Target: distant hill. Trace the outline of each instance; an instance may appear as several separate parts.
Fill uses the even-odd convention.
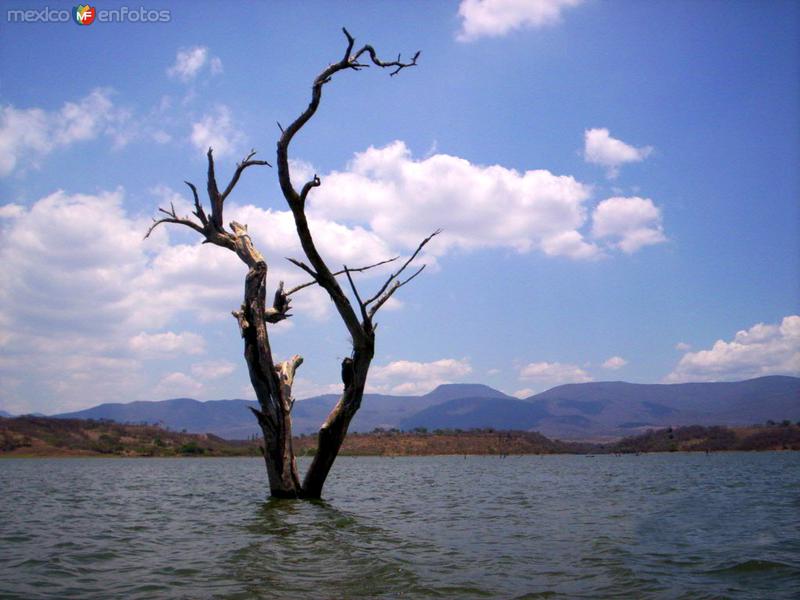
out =
[[[690,425],[744,425],[764,422],[768,420],[800,419],[800,377],[768,376],[739,382],[725,382],[670,384],[634,384],[622,382],[604,382],[562,385],[528,398],[527,401],[539,406],[551,416],[541,419],[535,426],[544,435],[571,438],[585,437],[589,435],[613,436],[630,435],[655,427]],[[566,422],[569,417],[577,419],[574,423]]]
[[[3,410],[0,410],[0,417],[4,417],[8,418],[9,417],[13,417],[13,415]]]
[[[421,427],[432,429],[458,428],[463,429],[484,428],[535,430],[549,437],[568,439],[584,439],[633,435],[651,428],[687,425],[743,425],[788,419],[796,422],[800,417],[800,378],[777,376],[770,376],[739,382],[672,384],[634,384],[622,382],[604,382],[562,385],[528,398],[523,401],[509,398],[464,398],[451,400],[431,407],[401,421],[401,429]]]
[[[459,429],[464,430],[484,428],[491,428],[501,430],[531,430],[548,413],[542,406],[523,400],[508,398],[469,397],[452,399],[425,409],[401,421],[398,426],[402,431],[423,427],[430,430],[443,429]]]
[[[421,397],[436,404],[454,399],[465,398],[500,398],[513,399],[513,397],[491,387],[481,384],[443,384]]]
[[[142,423],[159,424],[172,430],[214,434],[227,439],[246,439],[253,435],[260,435],[260,430],[248,406],[257,407],[257,402],[238,399],[200,402],[186,397],[161,401],[139,401],[125,404],[109,403],[79,411],[52,415],[56,418],[87,419],[106,419],[121,423]],[[379,394],[365,394],[362,406],[351,424],[350,430],[367,432],[377,428],[394,428],[404,419],[431,406],[464,394],[479,392],[489,397],[500,398],[510,398],[498,390],[479,384],[445,384],[422,396],[395,396]],[[338,395],[328,394],[297,401],[292,412],[293,430],[296,434],[313,433],[317,431],[338,399]]]
[[[110,403],[79,411],[54,415],[55,418],[109,420],[121,423],[138,423],[158,424],[173,431],[183,431],[201,433],[211,433],[227,439],[245,439],[259,431],[252,414],[247,407],[251,406],[255,407],[257,403],[239,399],[201,402],[190,398],[179,398],[153,402],[139,401],[125,404],[119,403]]]
[[[551,438],[568,439],[619,438],[637,434],[652,428],[688,425],[746,425],[768,421],[800,420],[800,377],[769,376],[740,382],[671,384],[634,384],[622,382],[603,382],[562,385],[520,401],[490,387],[478,384],[446,384],[422,396],[401,396],[366,394],[361,408],[351,424],[350,431],[369,432],[376,428],[475,429],[487,428],[537,431]],[[173,430],[215,434],[226,439],[244,439],[261,432],[247,406],[256,406],[255,402],[240,399],[202,402],[186,398],[155,402],[135,402],[127,404],[105,404],[81,411],[56,415],[61,418],[106,419],[124,423],[159,423]],[[339,397],[329,394],[295,402],[292,425],[296,434],[315,433]]]

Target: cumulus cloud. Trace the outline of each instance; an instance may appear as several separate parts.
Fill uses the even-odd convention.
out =
[[[207,113],[198,121],[193,123],[190,138],[193,145],[202,152],[206,153],[209,147],[213,148],[216,157],[224,156],[236,152],[244,142],[245,137],[243,133],[235,127],[230,110],[226,105],[218,105],[212,113]]]
[[[521,379],[527,381],[535,383],[541,386],[550,387],[570,383],[580,383],[592,381],[592,377],[585,371],[577,365],[557,362],[538,362],[534,363],[530,363],[522,367],[519,374]]]
[[[691,349],[693,347],[689,344],[684,342],[679,342],[675,345],[675,349],[682,352],[685,352]]]
[[[653,150],[651,146],[636,148],[610,136],[609,130],[605,128],[593,128],[585,131],[584,157],[587,162],[607,167],[607,176],[611,179],[616,178],[622,165],[632,162],[641,162],[650,155]]]
[[[115,106],[111,98],[112,90],[105,88],[96,88],[83,98],[75,102],[67,102],[57,111],[48,111],[38,108],[19,109],[9,105],[0,107],[0,176],[7,176],[20,166],[37,167],[40,159],[55,150],[105,135],[111,138],[116,146],[121,146],[128,142],[132,134],[128,124],[130,120],[130,112]]]
[[[382,366],[374,366],[370,372],[368,386],[370,392],[388,393],[406,395],[424,394],[442,384],[462,381],[464,377],[472,372],[472,367],[467,359],[456,359],[448,358],[429,362],[420,362],[404,360],[394,361]]]
[[[602,367],[606,369],[613,370],[617,370],[628,364],[628,361],[621,357],[617,356],[613,356],[608,359],[603,363]]]
[[[172,78],[176,78],[184,82],[188,82],[194,79],[204,68],[208,67],[209,72],[214,75],[222,72],[222,61],[217,57],[211,57],[208,48],[204,46],[195,46],[188,48],[180,49],[177,53],[175,61],[167,70],[167,74]]]
[[[779,374],[788,375],[800,375],[800,315],[791,315],[783,318],[780,324],[769,324],[759,323],[746,330],[738,331],[731,341],[717,340],[711,349],[694,352],[688,352],[682,357],[674,370],[664,380],[669,382],[742,380],[762,376]]]
[[[531,388],[523,388],[515,391],[512,395],[520,399],[525,399],[535,394],[535,390]]]
[[[0,380],[19,379],[22,373],[42,384],[42,402],[57,389],[62,407],[83,408],[87,402],[117,401],[123,393],[128,400],[152,396],[147,380],[152,367],[143,370],[142,359],[195,355],[206,348],[202,338],[192,331],[168,331],[169,326],[179,315],[190,323],[231,321],[230,311],[240,305],[245,267],[233,253],[188,237],[189,231],[177,237],[191,243],[175,243],[171,236],[177,230],[160,226],[148,240],[141,239],[150,219],[132,217],[124,208],[124,192],[120,189],[95,195],[54,192],[26,208],[15,204],[0,206],[0,344],[7,355],[0,363]],[[231,204],[225,216],[250,225],[251,236],[270,262],[270,289],[283,279],[289,287],[305,281],[308,277],[282,258],[301,254],[289,211],[273,211]],[[390,248],[371,231],[314,218],[310,224],[318,233],[318,247],[333,264],[365,264],[392,255]],[[330,313],[330,303],[321,291],[310,288],[294,296],[294,320],[326,318]],[[189,203],[164,186],[154,190],[163,202],[175,201],[176,211],[189,213]],[[30,396],[30,391],[21,388],[4,392],[7,405]],[[206,363],[200,368],[219,376],[228,366]],[[102,362],[111,356],[129,361],[124,368]],[[87,382],[85,365],[98,365],[98,370]],[[59,364],[59,369],[47,368],[33,374],[37,365]],[[23,410],[43,410],[47,407],[30,405]],[[362,275],[369,283],[370,272]]]
[[[231,374],[235,371],[236,367],[232,362],[224,360],[211,360],[191,365],[191,371],[194,376],[202,380],[211,380],[221,378]]]
[[[202,354],[205,350],[205,342],[202,336],[189,332],[176,333],[169,331],[161,333],[151,334],[142,332],[130,339],[129,345],[134,353],[145,358],[159,358],[187,354]]]
[[[23,206],[16,204],[13,203],[0,206],[0,219],[11,219],[16,218],[24,214],[25,210]]]
[[[637,197],[613,197],[600,202],[593,212],[592,219],[593,223],[592,233],[595,238],[605,238],[610,240],[613,245],[629,255],[645,246],[661,243],[666,241],[661,221],[661,211],[650,199]]]
[[[410,249],[437,227],[445,231],[426,248],[429,254],[440,255],[455,249],[508,248],[521,252],[539,250],[548,255],[582,259],[594,258],[602,253],[596,244],[586,240],[580,230],[588,220],[585,205],[590,196],[591,189],[570,176],[557,176],[545,170],[530,170],[523,173],[497,165],[481,166],[455,156],[438,154],[419,160],[414,159],[404,143],[398,140],[382,148],[373,148],[356,154],[346,171],[335,171],[323,177],[321,187],[313,191],[309,200],[309,214],[331,220],[353,221],[366,224],[373,233],[393,247]]]
[[[153,392],[159,397],[194,396],[201,394],[204,388],[203,384],[182,372],[172,372],[162,378]]]
[[[460,41],[467,42],[483,37],[498,37],[515,30],[526,28],[537,28],[560,23],[564,9],[579,5],[584,0],[462,0],[458,12],[462,22],[462,27],[457,37]]]

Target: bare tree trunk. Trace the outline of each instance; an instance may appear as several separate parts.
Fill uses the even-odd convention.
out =
[[[292,443],[291,409],[293,402],[291,395],[291,379],[288,384],[280,379],[293,378],[294,371],[303,360],[297,356],[275,368],[268,340],[265,321],[263,317],[266,313],[265,292],[267,268],[266,263],[260,261],[248,272],[245,285],[245,299],[241,313],[248,326],[242,328],[244,343],[244,354],[248,367],[251,381],[261,409],[253,409],[263,433],[264,446],[260,447],[266,463],[271,495],[277,497],[300,497],[301,489]]]
[[[362,351],[355,351],[353,359],[347,358],[342,363],[343,382],[345,386],[344,392],[320,429],[318,435],[317,451],[303,481],[303,495],[307,498],[320,498],[325,481],[343,443],[351,420],[360,407],[363,396],[368,371],[374,351],[370,348]]]

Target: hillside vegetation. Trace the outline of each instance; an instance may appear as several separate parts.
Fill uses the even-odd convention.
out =
[[[800,450],[800,425],[785,422],[738,428],[692,426],[655,430],[606,444],[554,441],[536,432],[481,430],[438,430],[430,432],[422,428],[409,432],[394,430],[376,430],[371,433],[352,433],[347,439],[341,451],[342,455],[363,456],[564,454],[701,451]],[[178,433],[150,425],[124,425],[108,421],[86,420],[26,416],[14,418],[0,418],[0,456],[259,456],[259,441],[228,441],[211,434]],[[294,447],[298,456],[313,455],[316,449],[317,438],[314,434],[294,438]]]
[[[707,451],[800,450],[800,426],[786,421],[780,424],[770,424],[761,426],[730,428],[715,426],[709,427],[691,426],[650,431],[641,435],[627,438],[608,446],[611,451],[624,453],[635,452]]]
[[[133,456],[190,456],[194,455],[221,456],[255,455],[258,451],[255,442],[231,442],[210,434],[198,434],[171,432],[152,425],[135,425],[96,420],[62,419],[32,416],[14,418],[0,418],[0,455],[37,456],[61,456],[102,455]]]

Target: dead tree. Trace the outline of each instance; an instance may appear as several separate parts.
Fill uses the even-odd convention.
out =
[[[207,192],[211,209],[210,216],[206,213],[195,186],[187,181],[194,200],[193,217],[177,215],[174,207],[158,209],[164,216],[154,220],[146,237],[161,223],[185,225],[202,235],[205,243],[210,243],[232,250],[248,266],[242,308],[234,312],[244,343],[244,354],[259,407],[253,411],[263,432],[264,443],[262,447],[272,496],[291,498],[319,498],[325,481],[347,433],[349,424],[361,405],[370,365],[375,353],[375,315],[395,292],[419,274],[425,266],[404,277],[406,270],[438,231],[425,238],[416,249],[383,283],[371,296],[364,298],[355,285],[353,274],[399,260],[395,257],[365,266],[347,267],[332,271],[317,249],[305,213],[305,206],[309,193],[322,182],[316,175],[297,191],[291,179],[288,160],[289,147],[293,138],[317,111],[324,87],[336,73],[346,70],[358,71],[371,65],[392,69],[391,76],[416,64],[419,51],[406,63],[400,58],[383,62],[370,44],[354,50],[354,38],[344,29],[348,44],[343,58],[325,69],[314,79],[310,104],[282,133],[277,145],[277,168],[282,193],[293,215],[299,240],[307,260],[287,259],[310,276],[310,281],[287,291],[280,281],[270,307],[266,304],[268,264],[253,244],[245,225],[231,222],[226,230],[223,224],[223,206],[245,170],[251,166],[270,164],[254,159],[254,150],[240,162],[227,186],[221,192],[217,183],[212,149],[208,150]],[[304,362],[300,355],[275,363],[269,341],[268,326],[290,317],[290,297],[313,284],[323,288],[334,304],[351,338],[352,354],[341,363],[342,394],[319,430],[317,451],[301,484],[292,446],[291,412],[293,405],[292,387],[296,370]],[[345,275],[352,297],[352,302],[336,278]]]

